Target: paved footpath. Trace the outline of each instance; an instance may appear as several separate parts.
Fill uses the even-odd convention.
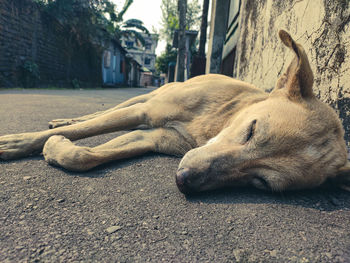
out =
[[[350,262],[350,194],[341,190],[328,188],[309,191],[273,194],[251,189],[236,189],[206,193],[187,198],[177,190],[173,177],[181,159],[157,154],[149,154],[145,156],[111,163],[86,173],[74,173],[50,166],[39,156],[11,162],[0,162],[0,262],[193,262]],[[46,129],[48,120],[78,116],[109,108],[130,97],[148,92],[152,89],[126,89],[92,90],[0,90],[0,135]],[[81,140],[77,144],[89,146],[101,144],[119,135],[115,133]]]

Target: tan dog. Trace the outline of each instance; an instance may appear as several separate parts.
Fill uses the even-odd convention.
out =
[[[330,178],[345,187],[349,185],[350,169],[342,126],[335,112],[328,106],[317,99],[312,92],[313,75],[304,49],[292,39],[286,31],[280,31],[279,35],[284,44],[295,52],[296,56],[285,73],[278,81],[276,87],[269,95],[249,84],[220,75],[209,75],[197,77],[183,83],[171,83],[160,88],[151,93],[131,99],[110,110],[75,119],[51,121],[50,125],[55,129],[40,132],[9,135],[0,137],[0,158],[7,160],[22,157],[42,151],[47,162],[74,171],[85,171],[104,163],[138,155],[151,151],[180,156],[184,155],[175,178],[181,192],[202,191],[232,185],[244,185],[251,184],[258,188],[277,191],[316,187]],[[94,148],[76,146],[70,141],[104,133],[132,129],[137,129]]]

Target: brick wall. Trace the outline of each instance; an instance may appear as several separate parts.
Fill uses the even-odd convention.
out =
[[[29,0],[0,0],[0,87],[12,87],[20,85],[20,66],[27,61],[33,61],[39,66],[40,78],[39,84],[69,84],[73,79],[96,84],[100,84],[101,80],[101,68],[99,52],[91,46],[81,46],[75,41],[73,41],[70,49],[67,49],[68,35],[63,27],[57,22],[49,18],[39,10],[38,5]]]

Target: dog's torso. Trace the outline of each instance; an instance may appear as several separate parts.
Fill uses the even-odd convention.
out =
[[[146,102],[151,118],[149,121],[151,127],[170,127],[175,129],[185,137],[190,136],[195,142],[194,148],[204,144],[210,139],[214,137],[228,124],[231,119],[235,118],[236,114],[245,108],[255,103],[266,99],[268,94],[248,83],[233,79],[223,75],[213,74],[196,77],[184,83],[176,83],[169,84],[153,92],[152,97]]]

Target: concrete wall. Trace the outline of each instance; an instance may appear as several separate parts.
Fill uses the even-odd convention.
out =
[[[252,1],[248,0],[243,0],[241,7],[241,32],[237,48],[237,54],[234,69],[234,76],[238,78],[249,82],[267,91],[273,88],[277,79],[284,71],[293,57],[293,53],[285,47],[280,41],[277,34],[278,30],[282,28],[290,32],[296,41],[303,45],[309,57],[310,63],[315,76],[314,91],[321,100],[328,103],[338,111],[346,130],[346,140],[350,142],[350,7],[349,0],[287,0],[283,1],[267,0]]]
[[[74,46],[69,51],[65,45],[68,41],[68,35],[63,27],[39,11],[38,5],[29,0],[0,0],[0,87],[8,87],[20,85],[20,66],[27,61],[34,61],[39,67],[41,81],[37,84],[70,84],[70,80],[76,79],[85,82],[100,83],[102,79],[101,74],[101,59],[99,54],[93,49],[87,46],[80,46],[77,41],[73,42]],[[68,50],[72,58],[68,60]]]

